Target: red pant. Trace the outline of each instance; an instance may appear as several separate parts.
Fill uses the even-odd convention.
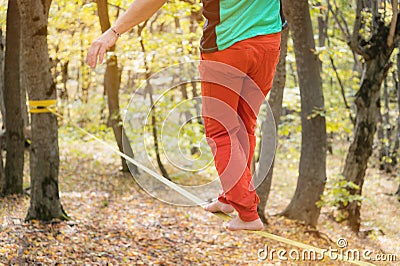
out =
[[[224,50],[211,53],[206,53],[201,55],[202,60],[199,66],[202,84],[202,101],[203,105],[202,114],[204,120],[207,140],[213,152],[215,165],[221,181],[222,187],[218,200],[231,205],[238,211],[240,218],[244,221],[252,221],[258,218],[257,209],[259,199],[254,189],[250,167],[256,143],[255,129],[257,117],[260,107],[272,86],[273,79],[280,52],[280,33],[259,36],[238,42]]]

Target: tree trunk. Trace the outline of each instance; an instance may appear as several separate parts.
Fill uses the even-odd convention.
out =
[[[149,82],[147,81],[146,80],[147,84],[146,89],[149,95],[150,101],[150,105],[152,106],[151,115],[151,123],[152,133],[154,144],[154,149],[156,156],[156,160],[162,175],[162,176],[171,181],[170,177],[161,160],[160,151],[160,147],[158,137],[157,129],[156,110],[156,106],[154,105],[153,94],[153,89]]]
[[[392,135],[391,133],[393,128],[390,123],[389,106],[389,96],[387,78],[384,79],[383,99],[380,99],[380,103],[378,111],[378,117],[379,125],[378,132],[379,146],[380,144],[379,151],[379,163],[380,161],[379,170],[383,170],[387,173],[391,173],[392,171],[391,167],[392,165],[390,161],[391,157],[390,150],[391,146]]]
[[[386,126],[383,120],[382,112],[382,108],[378,108],[378,122],[377,135],[379,143],[379,150],[378,154],[379,164],[379,170],[383,170],[384,168],[384,160],[386,160],[385,155],[385,140],[384,127]]]
[[[3,159],[2,154],[3,148],[5,145],[4,137],[5,131],[3,130],[4,124],[5,115],[4,100],[3,102],[4,96],[4,59],[5,55],[4,53],[5,43],[5,39],[3,36],[3,32],[0,28],[0,107],[1,117],[2,123],[0,131],[0,196],[2,196],[5,182],[5,175],[3,165]]]
[[[343,172],[343,176],[348,180],[359,186],[358,190],[349,188],[350,193],[361,195],[364,181],[365,172],[367,168],[368,160],[373,151],[372,147],[378,118],[379,110],[380,87],[383,80],[386,75],[388,68],[388,57],[384,55],[380,52],[376,57],[370,60],[366,61],[366,71],[360,88],[356,95],[355,101],[357,110],[356,122],[354,132],[354,138],[349,148]],[[360,207],[359,202],[354,201],[343,207],[350,226],[353,231],[358,232],[360,227]]]
[[[148,93],[150,101],[151,111],[150,109],[151,115],[151,125],[152,133],[154,144],[154,149],[156,156],[156,160],[162,175],[162,176],[171,181],[171,180],[161,160],[159,146],[157,126],[156,111],[156,106],[154,105],[153,92],[153,88],[150,82],[150,78],[152,74],[150,70],[148,62],[146,49],[143,41],[142,34],[144,28],[146,27],[148,20],[146,20],[143,24],[139,25],[138,29],[138,33],[139,41],[143,55],[144,64],[146,72],[145,75],[146,81],[145,93],[144,98]]]
[[[5,35],[4,37],[3,32],[0,28],[0,109],[2,121],[2,128],[4,125],[5,114],[4,97],[4,72],[5,44]]]
[[[59,196],[58,182],[59,164],[58,131],[57,119],[55,115],[50,113],[33,113],[31,116],[32,136],[30,154],[31,196],[30,205],[26,219],[30,220],[34,219],[48,221],[54,218],[59,219],[67,219],[67,216],[62,207]],[[26,78],[27,89],[30,100],[43,100],[56,99],[56,87],[54,82],[51,77],[47,40],[47,32],[48,16],[51,0],[19,0],[21,11],[21,23],[22,27],[21,36],[23,39],[23,49],[24,53],[22,57],[23,61]]]
[[[83,35],[80,39],[80,48],[81,46],[80,55],[80,65],[78,71],[78,76],[77,81],[78,79],[77,95],[80,95],[80,98],[83,104],[87,104],[89,99],[89,89],[91,85],[91,82],[90,71],[85,62],[86,53],[87,51],[82,47],[85,47],[84,39]],[[81,32],[85,33],[87,29],[85,25],[81,30]],[[79,126],[84,126],[86,122],[87,118],[82,120],[82,124]],[[78,93],[81,92],[81,94]]]
[[[133,158],[133,152],[129,143],[128,137],[124,134],[123,129],[119,106],[119,92],[121,76],[120,77],[118,66],[118,60],[116,55],[112,55],[107,59],[107,63],[106,70],[104,77],[104,85],[107,96],[108,105],[109,109],[108,126],[112,127],[113,131],[118,147],[121,152],[125,152],[129,157]],[[108,0],[97,0],[98,14],[101,26],[102,32],[104,32],[111,27],[108,11]],[[124,172],[128,172],[129,170],[127,163],[125,159],[121,157],[122,169]],[[138,173],[137,167],[132,165],[132,168],[137,175]],[[116,46],[112,46],[109,50],[114,51]],[[126,142],[127,145],[123,145],[123,137]]]
[[[6,50],[5,57],[5,67],[4,100],[6,112],[5,120],[6,136],[6,149],[5,180],[2,194],[5,195],[17,193],[20,194],[23,192],[23,177],[24,155],[24,138],[22,112],[22,101],[20,77],[20,29],[20,13],[18,1],[9,1],[7,13]]]
[[[318,46],[320,47],[324,47],[327,34],[328,24],[329,12],[327,11],[324,12],[322,8],[323,6],[321,2],[319,0],[316,4],[316,6],[320,8],[318,18]],[[328,0],[326,4],[329,6],[329,2]]]
[[[295,193],[290,203],[282,214],[288,218],[305,221],[309,225],[316,226],[320,212],[316,204],[320,199],[323,192],[326,180],[326,127],[325,118],[322,113],[324,110],[324,98],[323,96],[320,63],[318,56],[312,51],[315,51],[315,44],[313,36],[313,30],[309,10],[308,0],[301,0],[290,2],[286,0],[286,4],[289,6],[288,19],[292,34],[299,82],[301,101],[301,111],[302,133],[301,154],[299,168],[299,175]]]
[[[203,123],[202,119],[201,118],[201,99],[200,99],[197,87],[197,82],[193,81],[191,81],[192,92],[192,96],[195,101],[196,116],[196,120],[198,124],[202,125]]]
[[[192,48],[190,53],[194,56],[197,55],[197,42],[196,31],[198,27],[200,22],[203,20],[201,12],[201,10],[194,9],[192,8],[190,12],[191,12],[190,17],[190,25],[189,29],[192,37],[188,38]],[[201,98],[197,95],[199,95],[196,81],[191,81],[192,92],[192,96],[195,101],[196,116],[196,120],[198,124],[203,124],[203,120],[201,118]]]
[[[188,101],[189,99],[188,92],[187,83],[186,83],[179,85],[182,96],[182,101]],[[183,114],[184,114],[185,120],[183,124],[185,125],[187,124],[191,124],[195,121],[192,120],[192,116],[189,110],[187,109],[186,109]],[[199,148],[194,145],[192,140],[190,140],[190,150],[191,156],[200,152]],[[183,69],[182,70],[183,72]]]
[[[400,83],[398,79],[400,78],[400,51],[397,56],[397,77],[396,81],[397,99],[398,114],[397,117],[397,127],[395,137],[395,142],[391,153],[392,165],[393,167],[397,165],[399,153],[400,143]]]
[[[358,53],[363,57],[365,70],[361,82],[360,88],[356,94],[355,101],[357,111],[355,128],[354,129],[354,138],[349,148],[346,158],[343,174],[347,182],[351,182],[358,186],[358,189],[351,188],[347,188],[351,195],[361,195],[365,174],[367,168],[368,160],[372,153],[372,147],[378,119],[379,109],[380,88],[383,81],[386,77],[390,66],[390,58],[395,46],[398,45],[400,38],[400,15],[396,14],[392,18],[392,22],[387,26],[382,18],[377,17],[376,22],[371,29],[372,35],[368,41],[364,40],[360,31],[364,27],[362,17],[362,13],[364,6],[363,1],[358,0],[352,38],[349,44],[353,51]],[[359,201],[352,201],[346,206],[341,206],[342,215],[347,218],[350,227],[353,231],[358,232],[361,224],[360,213],[361,205]],[[392,26],[395,26],[393,36],[389,38],[391,32]]]
[[[277,67],[271,91],[270,90],[269,102],[273,115],[275,121],[276,131],[277,132],[280,121],[280,117],[282,112],[282,106],[283,96],[286,78],[286,65],[287,45],[289,34],[289,29],[282,31],[281,36],[281,49],[280,58]],[[257,173],[257,178],[258,180],[262,179],[263,180],[259,186],[258,186],[256,191],[260,199],[260,202],[257,209],[259,215],[262,221],[266,224],[267,220],[265,213],[265,209],[268,199],[270,191],[272,180],[274,164],[273,162],[268,170],[266,164],[264,161],[259,161],[259,167]],[[266,158],[265,153],[270,152],[264,149],[260,153],[260,158]],[[276,139],[278,142],[278,134],[276,134]],[[261,136],[266,136],[263,131]],[[262,127],[263,129],[267,127]]]

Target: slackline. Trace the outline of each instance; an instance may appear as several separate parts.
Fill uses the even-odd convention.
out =
[[[205,203],[204,201],[177,185],[171,181],[132,158],[120,151],[115,147],[79,126],[69,121],[69,124],[76,128],[85,134],[103,145],[113,152],[136,166],[158,180],[188,199],[194,203],[200,206]],[[324,259],[325,258],[331,258],[326,254],[328,249],[323,249],[319,248],[306,244],[286,238],[263,231],[241,230],[253,234],[292,246],[299,248],[304,249],[315,252],[322,255]],[[375,265],[365,261],[352,259],[346,256],[341,256],[344,254],[340,253],[336,260],[350,263],[356,265]],[[212,213],[216,216],[225,221],[228,221],[232,218],[228,215],[220,212],[216,213]],[[48,111],[61,118],[65,118],[51,107],[45,107]]]

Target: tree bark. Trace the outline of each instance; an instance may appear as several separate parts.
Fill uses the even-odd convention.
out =
[[[107,100],[109,109],[108,126],[112,127],[113,131],[119,150],[126,153],[129,157],[133,158],[134,155],[127,137],[123,131],[122,121],[121,119],[119,105],[119,96],[120,82],[121,78],[118,67],[118,59],[116,55],[112,55],[107,60],[106,71],[104,77],[104,85],[107,96]],[[98,14],[102,31],[103,33],[111,27],[108,11],[108,0],[97,0]],[[122,169],[124,172],[128,172],[129,168],[125,159],[121,157]],[[138,175],[137,167],[132,165],[131,169]],[[109,48],[110,51],[115,51],[115,45]],[[128,145],[123,145],[123,138],[126,143]]]
[[[189,42],[190,42],[192,48],[190,53],[195,56],[196,55],[198,50],[197,45],[196,31],[199,25],[203,19],[201,12],[201,10],[191,9],[190,18],[190,25],[189,30],[191,34],[192,32],[191,38],[189,38]],[[197,96],[199,95],[196,81],[191,81],[192,92],[192,96],[195,101],[196,116],[196,120],[198,124],[203,124],[203,120],[201,118],[201,98]]]
[[[366,71],[360,88],[356,95],[355,101],[357,110],[356,122],[354,132],[354,138],[349,148],[343,172],[343,176],[349,181],[359,186],[358,190],[352,189],[348,189],[352,195],[356,194],[361,195],[369,157],[371,156],[373,150],[372,148],[379,111],[379,106],[380,88],[383,80],[387,73],[388,67],[388,62],[389,58],[380,52],[376,58],[366,61]],[[360,227],[360,207],[359,202],[354,201],[343,207],[347,214],[350,227],[353,231],[358,232]]]
[[[4,125],[5,112],[4,101],[3,102],[4,96],[4,63],[5,51],[4,53],[5,47],[5,39],[3,36],[3,32],[0,28],[0,109],[2,122],[2,128],[0,131],[0,196],[2,196],[5,183],[5,175],[4,171],[2,151],[5,144],[4,136],[5,132],[3,129]]]
[[[21,49],[20,40],[20,13],[18,1],[9,1],[7,13],[7,28],[6,41],[5,64],[4,102],[5,106],[6,150],[5,179],[2,194],[5,195],[16,193],[20,195],[23,191],[23,177],[24,155],[24,140],[22,109],[22,101],[20,77],[20,53]]]
[[[280,119],[282,112],[282,106],[283,96],[286,78],[286,65],[287,45],[289,34],[289,29],[282,31],[281,36],[281,49],[280,58],[277,66],[276,73],[274,79],[272,88],[270,92],[269,101],[268,101],[272,111],[273,115],[275,121],[276,131],[277,132]],[[259,161],[259,167],[257,173],[257,179],[261,179],[263,180],[259,186],[258,186],[256,191],[260,199],[260,202],[257,209],[259,215],[262,221],[266,224],[267,220],[265,213],[265,209],[268,199],[272,182],[274,163],[267,169],[266,163],[262,161]],[[263,149],[260,153],[260,158],[267,158],[263,153],[271,152]],[[266,137],[265,132],[262,132],[262,136]],[[276,139],[278,142],[278,134],[276,134]],[[263,129],[267,127],[262,127]]]
[[[4,124],[5,113],[4,98],[4,70],[5,50],[5,35],[4,37],[3,32],[0,28],[0,108],[1,116]],[[5,124],[1,125],[4,126],[4,125]]]
[[[163,164],[161,160],[159,145],[157,125],[156,112],[156,105],[154,105],[153,92],[153,88],[150,82],[150,78],[152,74],[150,70],[148,61],[146,48],[144,44],[142,36],[143,30],[146,26],[149,20],[146,20],[145,22],[138,26],[137,34],[138,34],[140,46],[141,46],[141,50],[143,54],[143,60],[145,68],[145,75],[146,81],[145,93],[144,98],[148,93],[150,101],[151,111],[150,109],[151,115],[151,127],[154,144],[154,149],[156,156],[156,160],[160,170],[163,177],[171,181],[170,177]]]
[[[316,4],[316,6],[320,8],[318,18],[318,46],[320,47],[324,47],[327,34],[328,25],[329,11],[324,12],[322,3],[319,0]],[[329,6],[329,0],[328,0],[326,4]]]
[[[287,0],[283,4],[289,5],[288,19],[292,34],[298,74],[301,100],[301,111],[302,133],[301,151],[298,182],[295,193],[290,203],[282,214],[289,218],[303,221],[307,224],[314,226],[316,225],[319,217],[320,211],[316,204],[323,192],[326,180],[326,124],[324,115],[320,113],[324,112],[324,98],[322,88],[320,62],[317,55],[312,51],[315,51],[315,42],[313,36],[313,29],[310,16],[308,0],[301,0],[290,2]]]
[[[397,117],[397,127],[395,137],[395,141],[391,154],[392,161],[392,165],[393,167],[397,165],[399,153],[400,143],[400,83],[398,79],[400,78],[400,51],[397,55],[397,77],[396,81],[397,101],[398,114]]]
[[[358,53],[363,56],[365,69],[360,88],[356,94],[355,101],[357,113],[354,131],[354,138],[349,148],[346,158],[343,174],[347,182],[352,182],[358,186],[359,189],[347,188],[351,195],[361,195],[369,157],[372,155],[372,148],[379,112],[380,87],[387,74],[390,67],[390,58],[395,46],[398,45],[400,38],[400,24],[398,19],[392,17],[392,21],[397,21],[395,35],[393,36],[392,45],[388,47],[387,42],[390,29],[390,25],[386,26],[384,21],[379,19],[372,30],[372,35],[369,41],[363,40],[362,36],[359,32],[362,26],[361,13],[363,9],[363,4],[361,0],[357,0],[357,12],[354,24],[354,31],[350,46],[353,51]],[[353,231],[358,232],[361,224],[360,212],[361,208],[361,204],[357,201],[353,201],[346,206],[341,206],[342,215],[347,218],[350,227]]]
[[[390,151],[392,139],[392,135],[391,133],[393,128],[390,123],[389,106],[389,98],[388,85],[387,78],[385,78],[383,84],[384,84],[383,89],[383,99],[380,99],[379,103],[380,101],[378,112],[378,119],[379,123],[378,132],[378,138],[380,147],[379,148],[379,163],[380,161],[379,169],[383,170],[387,173],[392,173],[392,165],[390,161],[391,157]]]
[[[48,221],[54,219],[66,219],[68,218],[60,202],[58,184],[59,162],[58,133],[57,117],[51,113],[38,113],[31,115],[32,136],[30,154],[31,194],[31,198],[30,205],[26,219],[30,220],[34,219]],[[19,0],[21,11],[21,19],[22,30],[21,34],[24,53],[22,57],[26,78],[27,89],[30,100],[41,100],[56,99],[56,86],[51,76],[47,40],[47,32],[48,16],[51,0]]]

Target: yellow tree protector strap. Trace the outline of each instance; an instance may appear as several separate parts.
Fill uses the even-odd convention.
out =
[[[121,152],[112,145],[92,134],[76,124],[70,123],[73,126],[117,154],[147,173],[177,192],[200,206],[205,203],[203,201],[191,193],[182,188],[171,181],[168,180],[161,175],[145,166],[127,155]],[[313,251],[321,255],[321,258],[330,259],[325,249],[319,248],[306,244],[286,238],[262,231],[255,231],[247,230],[246,232],[253,234],[256,234],[264,238],[266,238],[292,246],[310,251]],[[346,252],[344,252],[343,256],[338,255],[336,259],[344,262],[349,263],[356,265],[370,265],[374,266],[374,264],[365,261],[357,260],[350,258]],[[233,217],[222,213],[212,213],[216,216],[223,220],[228,221]],[[50,112],[63,119],[63,116],[50,108],[47,108]]]
[[[29,103],[29,112],[32,113],[51,113],[56,112],[56,108],[57,100],[53,99],[54,100],[30,100]]]

